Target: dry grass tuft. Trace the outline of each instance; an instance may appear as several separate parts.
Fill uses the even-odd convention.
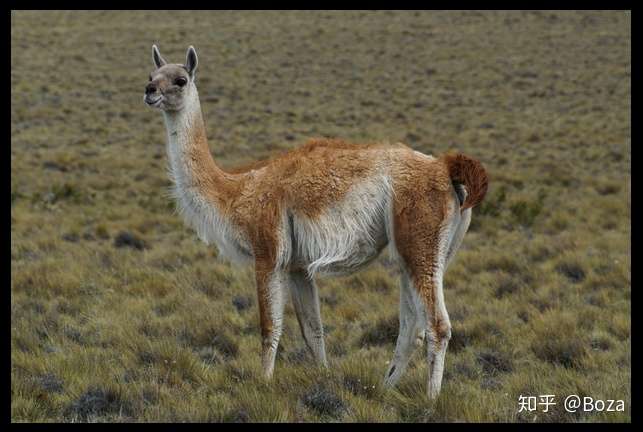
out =
[[[86,422],[96,420],[97,418],[113,416],[116,417],[128,417],[132,415],[133,409],[130,402],[122,397],[122,395],[115,391],[110,389],[90,388],[69,405],[64,414],[69,420]]]
[[[319,415],[323,417],[328,417],[338,419],[343,414],[346,409],[345,403],[333,392],[324,386],[322,385],[317,385],[305,393],[302,398],[304,405],[313,410]]]

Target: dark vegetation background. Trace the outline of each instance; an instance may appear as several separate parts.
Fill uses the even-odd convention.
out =
[[[629,12],[134,12],[13,12],[11,34],[11,224],[12,420],[23,421],[630,421],[631,18]],[[347,278],[319,280],[331,370],[323,372],[311,366],[290,305],[273,383],[260,379],[258,321],[252,271],[217,262],[217,251],[202,244],[173,211],[166,172],[165,131],[161,115],[142,104],[143,89],[152,68],[151,43],[171,62],[183,62],[187,45],[194,44],[199,54],[198,84],[212,152],[222,166],[232,166],[287,150],[316,135],[360,141],[400,141],[430,155],[457,149],[482,160],[491,175],[490,191],[484,203],[474,210],[472,227],[446,276],[445,295],[453,326],[442,393],[435,404],[426,401],[426,365],[419,354],[396,390],[386,391],[379,387],[397,335],[397,276],[386,255],[367,271]],[[568,414],[560,405],[567,394],[625,400],[625,413]],[[518,395],[556,394],[558,404],[547,413],[518,413]]]

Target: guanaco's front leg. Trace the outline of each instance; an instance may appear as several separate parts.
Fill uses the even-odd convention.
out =
[[[264,377],[271,378],[273,373],[277,350],[283,326],[283,315],[285,303],[286,281],[286,274],[281,270],[271,268],[262,262],[256,262],[256,279],[260,319],[262,342],[262,366]]]

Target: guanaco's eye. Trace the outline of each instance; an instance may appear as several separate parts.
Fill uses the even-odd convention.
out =
[[[180,86],[178,87],[182,87],[186,85],[187,84],[187,80],[181,76],[174,81],[174,84]]]

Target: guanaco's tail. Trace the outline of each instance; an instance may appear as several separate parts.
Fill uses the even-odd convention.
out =
[[[442,156],[441,157],[447,167],[452,183],[465,185],[466,191],[466,197],[463,203],[461,203],[461,211],[478,205],[483,199],[487,191],[488,185],[488,177],[486,171],[480,162],[461,153],[449,153]]]

